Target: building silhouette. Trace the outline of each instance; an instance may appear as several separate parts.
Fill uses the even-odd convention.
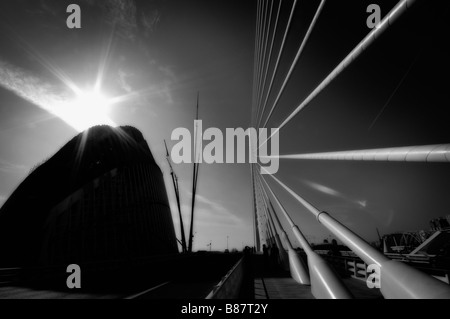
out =
[[[148,145],[140,132],[132,127],[113,128],[108,126],[97,126],[77,135],[48,160],[33,171],[19,186],[3,206],[0,213],[0,266],[51,266],[86,263],[137,260],[155,255],[172,254],[178,252],[173,222],[170,210],[162,173],[152,155]]]

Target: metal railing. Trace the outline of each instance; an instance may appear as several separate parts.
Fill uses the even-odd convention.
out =
[[[385,298],[450,298],[450,288],[439,280],[403,263],[391,260],[370,245],[362,238],[327,213],[320,210],[295,192],[277,178],[261,167],[263,173],[270,176],[299,202],[303,206],[316,217],[317,221],[353,251],[364,263],[377,270],[382,293]],[[449,162],[449,144],[415,147],[397,148],[326,153],[287,155],[274,157],[287,159],[332,160],[392,161]],[[414,4],[417,0],[400,0],[378,25],[369,32],[366,36],[323,80],[282,122],[276,129],[272,129],[272,135],[259,144],[258,149],[262,147],[295,117],[303,110],[353,63],[398,19]],[[324,260],[312,250],[305,237],[281,204],[265,179],[260,173],[257,178],[253,173],[253,191],[255,192],[255,178],[264,181],[266,187],[271,196],[278,205],[286,220],[289,224],[294,235],[308,256],[309,272],[313,294],[317,298],[345,298],[350,296],[345,293],[345,287]],[[278,101],[277,97],[268,115],[264,122],[264,111],[272,89],[270,84],[261,112],[261,96],[264,97],[264,87],[258,86],[254,92],[253,115],[253,122],[259,128],[259,123],[264,123],[262,127],[266,127]],[[362,276],[366,269],[356,261],[351,268],[356,276]],[[264,60],[255,71],[255,80],[261,80],[261,70],[267,65]],[[288,32],[297,1],[294,1],[286,30]],[[256,48],[261,52],[255,52],[259,58],[265,46],[261,45]],[[287,238],[285,232],[279,224],[282,234]],[[278,56],[284,48],[284,39]],[[297,57],[292,64],[291,71],[295,66]],[[310,28],[311,30],[316,19],[313,19]],[[284,83],[291,75],[289,71]],[[277,71],[275,65],[273,77]],[[317,14],[322,10],[320,5]],[[285,89],[283,84],[280,93]]]
[[[205,299],[236,299],[239,297],[240,291],[244,277],[244,255],[233,267],[212,290]]]

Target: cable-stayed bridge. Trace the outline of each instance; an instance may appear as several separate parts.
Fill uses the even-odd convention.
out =
[[[323,211],[318,203],[311,202],[291,187],[276,175],[264,174],[264,167],[256,163],[250,165],[250,177],[252,181],[255,251],[246,250],[243,254],[228,254],[188,253],[184,243],[183,254],[169,257],[142,260],[133,265],[109,264],[106,274],[103,266],[98,264],[89,265],[93,275],[100,276],[96,269],[103,269],[101,279],[96,278],[107,289],[107,281],[125,268],[130,270],[126,281],[115,284],[126,288],[113,290],[106,293],[71,293],[54,290],[41,290],[39,281],[34,288],[14,286],[18,277],[32,276],[29,271],[21,274],[21,269],[2,269],[0,273],[0,297],[77,298],[127,298],[134,299],[157,298],[246,298],[250,299],[299,298],[339,299],[362,298],[450,298],[450,289],[448,284],[405,263],[394,261],[367,242],[333,215],[333,211]],[[295,54],[285,74],[281,74],[282,57],[289,45],[287,39],[291,33],[300,1],[257,0],[257,9],[253,87],[252,126],[257,129],[268,128],[281,106],[282,97],[290,88],[289,84],[304,54],[325,9],[329,2],[320,0],[305,33],[298,41]],[[368,30],[367,34],[318,84],[299,104],[295,105],[275,126],[275,130],[263,143],[267,143],[276,134],[282,133],[305,109],[314,107],[314,100],[327,93],[327,87],[340,80],[342,75],[386,34],[399,21],[409,14],[419,0],[400,0],[375,28]],[[326,161],[349,161],[422,163],[450,163],[450,144],[437,144],[306,153],[273,155],[267,157],[291,162],[316,161],[326,164]],[[297,211],[289,211],[274,185],[291,197],[321,225],[349,248],[355,256],[349,258],[319,255],[305,236],[303,226],[296,224],[294,216]],[[52,269],[60,280],[67,276],[65,269]],[[45,278],[50,269],[33,269]],[[271,253],[262,253],[264,244],[271,246]],[[300,250],[294,247],[292,236],[300,243]],[[139,281],[139,285],[129,288],[127,282]],[[142,276],[146,269],[151,269],[149,276]],[[192,248],[192,235],[189,235],[189,247]],[[184,265],[183,272],[176,266],[180,264]],[[363,280],[349,279],[349,275]],[[199,171],[194,170],[195,180]],[[282,9],[288,13],[282,15]],[[275,80],[281,76],[282,81]]]
[[[301,226],[296,224],[278,196],[273,190],[271,184],[277,184],[311,214],[315,217],[317,221],[353,251],[371,270],[376,269],[379,273],[379,288],[385,298],[450,298],[450,291],[447,285],[407,265],[391,260],[369,244],[350,229],[331,216],[333,212],[325,212],[303,197],[274,175],[259,173],[264,172],[264,167],[254,163],[251,168],[255,217],[255,241],[259,251],[261,240],[278,246],[283,262],[288,265],[293,278],[302,285],[310,285],[312,294],[317,298],[352,298],[353,295],[328,262],[315,252],[302,232]],[[279,24],[281,2],[267,1],[258,1],[258,9],[253,96],[252,121],[255,128],[266,128],[277,109],[291,77],[310,39],[314,34],[314,29],[327,3],[321,0],[306,32],[299,42],[298,50],[280,86],[274,84],[289,33],[293,23],[296,7],[300,1],[293,1],[282,36],[281,43],[278,48],[273,47]],[[450,162],[450,144],[432,145],[316,153],[310,154],[286,154],[273,156],[282,160],[353,161],[441,162],[446,163]],[[302,111],[312,105],[314,100],[321,94],[326,94],[326,89],[344,73],[359,58],[372,46],[376,46],[378,41],[394,24],[411,10],[416,1],[403,0],[398,2],[393,8],[347,55],[277,126],[275,131],[263,144],[279,133],[295,118],[301,116]],[[307,263],[294,250],[287,233],[294,235],[307,257]],[[289,228],[282,228],[281,217],[288,222]],[[357,268],[356,261],[353,267]]]

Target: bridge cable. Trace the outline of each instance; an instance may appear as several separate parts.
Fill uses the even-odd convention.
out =
[[[259,117],[260,109],[261,111],[259,100],[264,91],[263,79],[263,75],[268,66],[268,61],[266,64],[266,61],[267,50],[269,38],[272,21],[273,9],[274,0],[271,1],[270,10],[269,9],[270,13],[267,23],[267,28],[265,29],[264,42],[263,56],[261,68],[261,72],[259,82],[259,93],[257,101],[258,109],[256,110],[258,110],[256,118],[258,119]]]
[[[263,126],[261,126],[265,128],[272,115],[282,95],[299,60],[309,39],[314,28],[323,9],[326,2],[326,0],[322,0],[319,5],[314,16],[310,25],[305,35],[300,47],[294,60],[287,74],[280,90],[271,109]],[[260,124],[262,119],[261,118],[258,124],[258,128]]]
[[[316,298],[323,299],[325,298],[330,299],[350,299],[355,298],[339,276],[333,269],[328,262],[327,262],[313,250],[308,241],[298,227],[292,220],[283,205],[264,178],[259,174],[261,179],[285,215],[291,225],[294,235],[307,255],[309,270],[309,275],[311,279],[311,291]]]
[[[416,0],[401,0],[388,14],[379,24],[379,25],[372,30],[335,68],[310,94],[282,123],[270,137],[257,148],[259,148],[266,143],[293,118],[303,109],[316,97],[335,79],[365,51],[368,47],[374,43],[377,38],[381,35],[408,9],[413,5]]]
[[[267,193],[263,186],[259,176],[258,177],[257,179],[259,187],[261,191],[262,193],[263,191],[263,196],[264,202],[267,208],[268,208],[268,203],[272,206],[272,210],[273,210],[273,206],[271,204],[271,202]],[[276,222],[277,221],[276,225],[278,225],[278,229],[282,232],[284,231],[284,229],[277,215],[275,214],[274,214]],[[270,217],[276,232],[276,229],[274,221],[272,218],[273,217],[269,214]]]
[[[258,114],[259,105],[257,103],[260,92],[260,80],[262,72],[263,64],[263,55],[265,50],[264,46],[264,42],[266,25],[268,6],[268,1],[270,0],[262,0],[261,20],[260,23],[259,44],[258,61],[258,69],[256,87],[256,110]]]
[[[257,174],[257,178],[260,188],[264,191],[263,197],[264,201],[267,207],[264,195],[267,196],[267,201],[269,202],[272,212],[276,219],[284,242],[288,251],[287,256],[278,234],[276,236],[277,245],[278,245],[284,265],[284,267],[288,267],[292,277],[299,283],[303,285],[311,285],[310,273],[307,268],[303,261],[294,249],[289,238],[282,225],[277,215],[277,213],[271,202],[267,193],[263,185],[262,186],[261,178],[259,174]],[[312,250],[305,249],[305,252],[310,252],[310,256],[314,255],[314,251],[313,253]],[[283,211],[284,208],[279,200],[277,203]],[[337,292],[337,295],[345,297],[347,295]],[[323,295],[324,297],[328,297],[333,294],[332,292],[328,295]],[[302,235],[297,227],[298,234],[295,235]],[[270,211],[268,208],[267,212],[271,218]],[[318,286],[322,285],[319,282]],[[275,232],[276,228],[274,224]],[[277,200],[279,198],[274,198]],[[312,257],[313,260],[315,257]],[[276,195],[272,193],[274,196]],[[331,279],[333,282],[335,281]]]
[[[263,107],[262,112],[263,115],[273,86],[275,77],[277,73],[281,57],[284,50],[284,48],[286,41],[288,33],[289,33],[293,18],[294,13],[298,2],[298,0],[294,0],[294,1],[290,14],[288,22],[286,26],[285,32],[283,38],[279,51],[278,55],[274,69],[272,73],[270,84],[268,88]]]
[[[314,215],[315,215],[318,221],[356,254],[368,265],[377,265],[381,271],[380,278],[381,292],[385,298],[390,298],[403,299],[407,298],[416,299],[437,299],[450,299],[450,287],[446,284],[408,265],[391,260],[385,256],[348,228],[325,212],[321,212],[311,204],[300,196],[274,176],[269,175],[273,179]],[[263,177],[264,182],[268,185]],[[262,171],[265,168],[261,167]]]
[[[257,176],[258,186],[263,198],[264,204],[266,208],[266,213],[268,216],[270,220],[272,227],[273,227],[276,238],[279,239],[279,234],[277,233],[281,232],[284,239],[288,249],[293,249],[291,242],[282,225],[279,219],[268,195],[266,191],[263,186],[259,176]],[[279,249],[284,249],[280,241],[278,244],[280,246]],[[272,213],[274,217],[275,215],[275,219],[277,223],[275,224],[273,216],[272,218]],[[278,225],[278,229],[277,231],[277,226],[275,225]]]
[[[251,174],[252,186],[253,207],[254,212],[253,212],[252,216],[254,237],[254,243],[257,251],[260,251],[260,242],[259,231],[258,222],[257,207],[256,196],[255,179],[255,175],[253,165],[250,165]]]
[[[342,226],[339,222],[333,219],[326,213],[319,210],[309,202],[299,195],[273,175],[268,175],[274,180],[311,213],[316,217],[319,222],[328,221],[322,224],[350,248],[362,259],[368,264],[375,264],[379,265],[383,262],[387,260],[387,258],[357,235],[350,230],[343,231],[337,227],[333,227],[332,224],[338,223]],[[329,222],[331,218],[334,221]],[[264,170],[263,166],[261,170]]]
[[[272,232],[273,239],[275,240],[276,236],[278,236],[278,232],[277,230],[274,222],[271,215],[270,214],[269,207],[267,203],[260,183],[258,179],[257,180],[257,184],[259,193],[261,198],[262,198],[263,208],[268,225]],[[280,249],[280,250],[284,248],[282,246],[278,248]],[[265,207],[265,211],[264,209]]]
[[[442,163],[446,162],[450,162],[450,144],[439,144],[437,145],[413,146],[377,149],[359,150],[347,151],[329,152],[305,154],[298,154],[275,156],[262,156],[259,158],[276,158],[283,159],[306,160],[324,160],[347,161],[373,161],[396,162],[438,162]]]
[[[283,214],[288,222],[301,246],[305,251],[307,254],[313,251],[309,243],[306,238],[301,232],[298,228],[298,227],[294,222],[284,206],[281,202],[277,195],[275,194],[270,186],[265,179],[261,176],[261,178],[272,197],[280,208]],[[296,229],[299,231],[294,231]]]
[[[272,230],[273,234],[273,240],[274,244],[278,247],[280,260],[283,268],[292,272],[293,277],[297,277],[294,274],[296,270],[291,270],[289,258],[289,256],[286,252],[287,249],[291,255],[292,254],[293,248],[290,240],[288,236],[284,230],[275,212],[275,210],[265,190],[262,185],[261,181],[259,180],[259,176],[257,176],[257,181],[258,189],[262,198],[265,209],[265,214],[269,224],[269,226]],[[272,216],[273,213],[278,223],[279,229],[277,231],[277,227]],[[285,249],[280,238],[280,232],[286,247]],[[309,284],[303,281],[302,284]]]
[[[256,27],[255,28],[255,40],[254,61],[253,83],[253,87],[252,116],[251,122],[255,122],[256,106],[256,91],[257,75],[258,67],[259,45],[259,31],[260,17],[260,13],[261,1],[257,1]]]
[[[275,37],[278,29],[280,12],[281,12],[282,2],[284,0],[280,0],[279,3],[277,12],[276,17],[274,29],[272,36],[270,48],[268,58],[267,66],[264,73],[263,89],[265,89],[266,85],[268,72],[270,67],[270,63],[272,59],[272,55],[273,51]],[[256,128],[259,128],[259,117],[257,116],[256,124],[257,123],[258,123],[258,127]],[[263,117],[264,113],[265,112],[261,112],[260,117]],[[260,104],[261,100],[259,99],[257,103]]]

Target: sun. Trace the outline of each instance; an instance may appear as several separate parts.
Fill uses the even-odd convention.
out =
[[[70,125],[80,132],[97,125],[108,125],[115,126],[115,123],[111,119],[109,115],[111,107],[111,103],[109,99],[104,96],[99,90],[83,91],[76,91],[76,97],[71,101],[66,102],[55,110],[58,116]]]

